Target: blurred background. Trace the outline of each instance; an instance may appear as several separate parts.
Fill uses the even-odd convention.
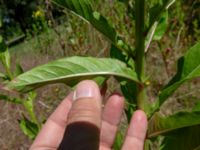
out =
[[[0,0],[0,34],[8,45],[12,61],[12,65],[19,63],[25,71],[37,66],[59,58],[75,55],[79,55],[101,57],[109,57],[110,42],[102,35],[95,30],[92,26],[70,12],[54,4],[49,0]],[[153,41],[147,54],[147,60],[148,64],[147,71],[150,77],[149,87],[152,91],[149,93],[150,99],[153,99],[158,90],[163,84],[167,82],[170,77],[174,75],[176,68],[175,60],[181,56],[188,48],[200,40],[200,0],[177,0],[175,4],[170,8],[168,23],[165,34],[160,41]],[[0,101],[0,150],[21,150],[28,149],[32,141],[27,138],[21,131],[18,124],[18,120],[24,115],[23,107],[3,101]],[[121,2],[123,0],[96,0],[95,9],[101,12],[117,30],[118,34],[129,43],[134,45],[134,22],[131,18],[129,13]],[[38,89],[35,104],[36,111],[41,120],[45,120],[61,100],[67,95],[69,88],[64,85],[59,85],[51,85]],[[191,105],[187,98],[199,100],[199,95],[200,89],[199,78],[191,83],[180,88],[174,95],[177,101],[183,99],[178,106],[170,106],[171,110],[183,107],[190,107]],[[158,0],[147,1],[149,6]],[[110,92],[114,91],[115,86],[111,87]],[[0,72],[4,71],[0,63]],[[180,94],[180,90],[183,93],[188,94]],[[164,113],[169,113],[166,109]]]

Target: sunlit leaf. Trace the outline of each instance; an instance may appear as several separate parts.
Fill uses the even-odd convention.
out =
[[[187,51],[185,55],[179,59],[178,64],[178,69],[176,74],[169,83],[168,85],[167,85],[160,91],[159,98],[160,105],[171,95],[175,92],[175,90],[179,87],[184,83],[187,81],[191,80],[195,78],[200,77],[200,42]]]
[[[6,49],[4,52],[0,52],[0,60],[4,67],[9,70],[10,68],[10,60],[11,62],[10,54],[7,48]]]
[[[19,120],[19,124],[21,129],[25,135],[26,135],[31,139],[33,140],[35,138],[39,131],[39,129],[37,125],[37,124],[34,123],[25,118],[21,120]]]
[[[163,116],[158,112],[155,113],[149,122],[148,135],[148,137],[154,137],[171,131],[182,128],[191,126],[198,125],[200,124],[200,109],[196,109],[195,111],[181,111],[169,116]]]
[[[68,9],[75,13],[76,14],[80,16],[84,19],[91,23],[96,29],[102,33],[107,37],[113,42],[115,42],[117,37],[116,31],[115,30],[108,22],[105,17],[104,17],[98,12],[93,10],[92,5],[92,1],[88,0],[54,0],[54,2],[55,2],[63,7]]]
[[[115,59],[105,58],[80,57],[75,56],[77,57],[74,57],[66,58],[55,61],[49,63],[35,68],[23,74],[22,74],[12,81],[13,82],[8,83],[8,87],[20,91],[28,91],[38,87],[44,86],[44,85],[52,83],[65,83],[72,86],[84,79],[92,79],[98,76],[103,76],[107,77],[110,76],[114,76],[118,78],[123,79],[129,80],[134,82],[138,82],[137,77],[134,71],[129,68],[122,62]]]
[[[120,37],[118,36],[116,31],[113,26],[109,23],[107,19],[98,12],[94,10],[93,11],[92,3],[96,4],[90,0],[54,0],[55,3],[69,10],[75,14],[81,17],[82,19],[87,21],[88,22],[95,28],[112,42],[118,50],[119,51],[125,51],[126,53],[130,52],[133,48],[130,47],[126,42],[122,41]],[[121,41],[122,45],[119,45],[119,41]]]
[[[27,112],[28,112],[31,119],[31,123],[32,122],[37,124],[38,122],[35,116],[34,109],[34,100],[35,100],[37,95],[36,92],[29,92],[27,95],[26,99],[23,100],[23,105]]]
[[[163,36],[165,33],[167,29],[168,23],[168,13],[169,12],[165,11],[160,18],[160,21],[159,19],[158,24],[153,37],[153,40],[160,40]]]
[[[169,7],[177,0],[161,0],[163,1],[159,1],[161,2],[157,4],[150,9],[150,13],[149,17],[150,17],[149,21],[149,25],[148,30],[149,31],[156,21],[159,21],[160,17],[162,14],[164,12],[169,9]]]
[[[148,26],[146,30],[146,35],[147,33],[145,44],[146,46],[145,51],[146,53],[150,45],[150,43],[154,40],[158,41],[159,40],[163,37],[167,29],[168,23],[168,8],[176,1],[174,0],[162,0],[151,8],[150,7],[149,15],[149,19]]]

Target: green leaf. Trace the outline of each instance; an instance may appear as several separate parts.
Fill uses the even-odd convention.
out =
[[[0,60],[2,63],[4,67],[4,68],[9,70],[10,68],[10,63],[11,59],[10,58],[10,54],[7,48],[6,51],[2,52],[0,52]]]
[[[151,150],[153,146],[153,144],[151,140],[150,139],[146,139],[144,145],[144,150]]]
[[[16,77],[17,76],[23,73],[24,73],[24,71],[21,65],[19,63],[18,65],[17,63],[16,68],[14,73]]]
[[[147,32],[151,29],[154,24],[160,20],[160,15],[161,17],[162,13],[169,9],[169,7],[177,0],[161,0],[163,1],[159,1],[161,2],[157,4],[150,9],[149,18],[149,26],[147,30]]]
[[[135,72],[129,68],[124,63],[119,61],[119,60],[107,58],[103,58],[81,57],[76,57],[78,56],[74,57],[66,58],[51,62],[33,69],[19,76],[14,80],[6,85],[9,87],[16,90],[21,91],[27,91],[52,83],[65,83],[72,86],[84,79],[92,79],[98,76],[114,76],[118,78],[119,79],[124,79],[139,83]]]
[[[125,98],[129,103],[134,104],[136,103],[136,99],[135,98],[137,94],[137,84],[128,82],[124,82],[126,83],[121,83],[121,90]]]
[[[9,96],[1,94],[0,95],[0,100],[6,101],[9,102],[16,104],[21,104],[22,102],[22,100],[17,98],[13,98]]]
[[[127,0],[119,0],[116,2],[120,2],[124,4],[125,4],[126,8],[126,13],[131,19],[135,20],[135,5],[133,1]]]
[[[129,123],[132,117],[133,112],[135,111],[137,107],[137,103],[135,98],[137,94],[136,95],[137,88],[137,84],[130,82],[121,82],[120,84],[121,90],[126,101],[126,104],[127,106],[125,110],[126,116]]]
[[[122,133],[120,132],[122,131],[118,131],[116,136],[115,141],[112,147],[112,149],[117,150],[121,149],[123,142],[124,138],[122,137],[124,137]]]
[[[39,128],[39,124],[34,111],[34,100],[35,100],[37,95],[36,92],[30,92],[27,94],[27,98],[23,100],[22,104],[23,104],[24,107],[28,113],[32,122],[37,124]]]
[[[118,36],[116,31],[113,26],[111,26],[106,18],[102,16],[99,12],[93,10],[92,5],[93,2],[90,0],[54,0],[55,3],[71,11],[75,14],[79,16],[83,19],[90,23],[90,24],[100,32],[106,37],[117,47],[119,51],[124,51],[127,53],[131,53],[129,52],[133,51],[131,47],[125,42],[121,40],[122,39]],[[121,45],[119,45],[119,41],[122,41],[123,44]]]
[[[70,10],[81,17],[82,18],[86,20],[92,24],[96,29],[102,33],[113,42],[115,43],[117,39],[117,35],[115,30],[102,15],[98,12],[93,10],[92,5],[92,1],[90,0],[54,0],[54,2],[60,5],[65,8],[66,8]]]
[[[162,143],[162,147],[161,150],[199,150],[200,148],[200,127],[199,125],[197,126],[188,127],[177,130],[170,134],[166,135]]]
[[[145,42],[145,51],[146,53],[148,49],[150,45],[150,44],[153,40],[157,41],[161,39],[164,35],[167,29],[168,23],[168,8],[176,1],[174,0],[162,0],[151,8],[150,7],[149,16],[149,24],[147,29],[145,33],[147,34]]]
[[[159,23],[158,21],[158,25],[155,31],[154,35],[153,40],[157,40],[157,41],[161,39],[165,33],[167,29],[168,23],[168,11],[165,11],[160,18]]]
[[[121,51],[114,45],[112,43],[110,50],[110,57],[113,58],[120,60],[124,62],[127,62],[127,55],[125,54]]]
[[[137,108],[136,104],[131,103],[127,102],[129,103],[125,103],[127,104],[127,108],[125,108],[126,118],[127,116],[127,121],[130,123],[133,113],[137,110]]]
[[[157,136],[174,130],[182,128],[191,126],[198,125],[200,124],[200,109],[196,109],[195,111],[181,111],[169,116],[163,116],[158,112],[155,113],[149,122],[148,135],[149,138]]]
[[[174,91],[184,83],[187,81],[191,80],[195,78],[200,77],[200,42],[188,50],[184,56],[179,59],[178,64],[178,69],[176,74],[168,84],[160,91],[159,97],[159,101],[160,105],[171,95],[175,92]]]
[[[149,14],[149,25],[151,25],[157,20],[159,20],[159,18],[155,18],[157,16],[158,17],[158,13],[162,13],[160,12],[162,8],[162,5],[161,4],[158,4],[154,5],[151,9],[150,7]]]
[[[33,140],[35,138],[39,131],[39,129],[37,125],[37,124],[34,123],[25,118],[21,120],[19,120],[19,124],[21,129],[25,135],[26,135],[31,139]]]
[[[0,36],[0,53],[5,52],[7,48],[6,44],[2,36]]]

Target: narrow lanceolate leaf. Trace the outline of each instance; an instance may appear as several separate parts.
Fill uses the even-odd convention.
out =
[[[93,11],[92,4],[95,3],[91,0],[54,0],[55,3],[71,11],[75,14],[79,16],[83,19],[87,21],[95,28],[112,42],[118,50],[119,51],[125,51],[126,53],[130,53],[130,51],[133,51],[133,47],[132,49],[126,42],[122,41],[120,37],[118,36],[116,31],[113,26],[109,24],[108,20],[98,12],[94,10]]]
[[[115,59],[105,58],[80,57],[69,57],[71,58],[66,58],[51,62],[47,64],[40,66],[20,75],[14,80],[10,82],[7,86],[10,88],[20,91],[28,91],[41,86],[52,83],[65,83],[72,86],[74,85],[81,80],[86,79],[94,79],[95,77],[102,76],[114,76],[123,79],[129,80],[134,82],[138,82],[135,72],[130,69],[122,62]]]
[[[145,45],[146,45],[145,51],[146,53],[148,49],[151,42],[151,41],[156,40],[160,40],[163,36],[167,28],[168,22],[168,8],[177,0],[164,0],[160,1],[155,5],[151,8],[150,7],[149,16],[148,28],[146,30],[147,35],[146,37],[146,41]]]
[[[147,30],[147,33],[151,28],[160,18],[160,17],[164,11],[168,10],[169,8],[176,0],[162,0],[162,1],[153,7],[152,7],[150,11],[149,26]]]
[[[155,31],[155,33],[153,39],[154,40],[160,40],[164,35],[167,29],[168,23],[168,11],[165,11],[161,16],[159,22],[158,20],[158,25]]]
[[[200,148],[200,127],[198,124],[197,126],[193,126],[180,129],[173,132],[169,134],[167,134],[162,142],[162,148],[159,150],[199,150]]]
[[[115,29],[111,26],[108,22],[99,12],[95,11],[93,11],[92,6],[92,1],[90,0],[55,0],[53,1],[63,7],[68,9],[75,13],[77,15],[91,23],[96,29],[102,33],[113,42],[114,42],[117,40],[116,33]]]
[[[151,28],[146,38],[145,44],[146,46],[145,51],[146,53],[150,45],[151,41],[159,41],[164,35],[167,29],[168,23],[168,11],[165,11],[160,17],[160,19],[154,23],[154,24]]]
[[[19,123],[20,127],[24,134],[28,136],[29,138],[33,140],[33,138],[34,140],[39,131],[39,129],[37,125],[38,124],[36,124],[33,122],[32,122],[29,120],[25,118],[21,120],[19,120]]]
[[[164,87],[160,92],[159,97],[159,101],[160,105],[171,95],[175,92],[174,91],[184,83],[187,81],[191,80],[195,78],[200,77],[200,41],[199,43],[195,45],[195,46],[188,50],[186,54],[182,57],[179,59],[178,64],[178,69],[176,74],[169,83],[169,84]]]
[[[191,126],[198,125],[200,124],[200,109],[192,111],[184,111],[178,112],[172,115],[168,116],[162,116],[159,112],[155,113],[151,120],[149,122],[148,135],[148,137],[154,137],[171,131],[182,128]]]

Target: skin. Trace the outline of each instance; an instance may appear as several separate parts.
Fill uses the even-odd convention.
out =
[[[66,143],[70,140],[74,140],[76,145],[80,145],[80,142],[76,143],[79,134],[69,131],[71,126],[75,125],[80,127],[85,125],[89,130],[91,125],[95,129],[90,131],[87,130],[87,135],[97,136],[97,138],[94,138],[95,142],[99,144],[97,149],[102,150],[111,150],[121,118],[124,106],[124,98],[118,94],[114,94],[109,97],[105,106],[102,110],[102,102],[100,92],[98,87],[96,83],[90,80],[86,80],[79,83],[76,88],[76,94],[72,92],[65,98],[48,119],[47,121],[31,146],[30,150],[53,150],[60,149],[59,146],[63,139],[65,139]],[[133,115],[128,129],[126,135],[124,143],[121,149],[124,150],[143,150],[143,147],[147,129],[147,118],[144,112],[138,109]],[[87,137],[81,138],[79,137],[84,145],[91,145],[91,140],[87,139]],[[77,92],[82,90],[82,94],[85,89],[87,93],[89,88],[90,92],[89,96],[88,94],[84,95]],[[70,139],[66,138],[68,136],[68,132],[70,132]],[[73,95],[78,95],[74,97]]]

